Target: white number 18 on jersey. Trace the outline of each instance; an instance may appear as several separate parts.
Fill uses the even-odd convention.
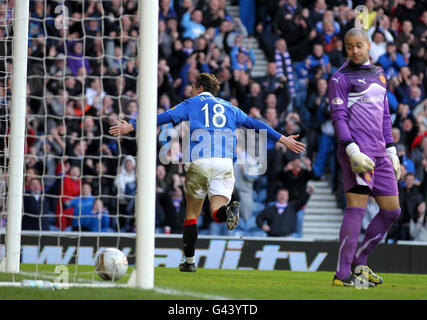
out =
[[[225,107],[220,104],[216,104],[213,106],[213,110],[214,114],[212,118],[212,122],[215,127],[220,128],[224,127],[226,123],[225,111]],[[201,110],[206,112],[205,113],[205,127],[210,127],[209,114],[209,106],[207,102]]]

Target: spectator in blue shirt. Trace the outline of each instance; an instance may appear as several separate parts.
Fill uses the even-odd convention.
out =
[[[204,27],[202,23],[203,19],[203,15],[202,11],[198,10],[194,10],[192,13],[188,12],[185,13],[182,18],[181,24],[184,30],[183,35],[182,33],[183,38],[187,38],[188,37],[192,39],[195,39],[204,34],[206,30],[205,25]]]
[[[311,78],[313,77],[312,69],[317,66],[320,65],[322,70],[323,77],[324,79],[328,79],[331,67],[329,57],[324,53],[324,49],[322,44],[320,43],[315,43],[313,46],[313,53],[306,58],[305,63],[305,67],[308,69],[309,73],[308,75],[310,79]]]
[[[255,64],[255,56],[254,52],[251,47],[252,43],[252,40],[249,40],[247,48],[243,44],[243,35],[240,34],[235,37],[233,47],[230,53],[231,68],[235,79],[241,78],[240,77],[241,72],[245,72],[251,70]]]
[[[44,3],[41,1],[37,1],[33,3],[32,2],[31,17],[29,23],[29,28],[28,32],[29,34],[29,38],[34,38],[36,38],[40,36],[45,36],[45,30],[43,24],[44,24],[43,20],[45,17],[44,7]],[[32,39],[34,45],[36,41],[33,40]],[[30,43],[31,45],[31,40]]]
[[[387,75],[389,79],[393,77],[393,76],[397,76],[400,70],[403,66],[407,66],[407,65],[402,54],[398,53],[396,49],[396,45],[392,42],[389,42],[388,44],[387,42],[386,53],[380,57],[378,60],[379,63],[383,68]]]
[[[393,92],[387,91],[387,97],[389,104],[389,106],[393,112],[394,113],[398,112],[397,111],[397,107],[399,102],[398,101],[396,97]]]
[[[245,49],[234,47],[230,54],[231,62],[231,69],[234,70],[239,70],[250,71],[253,67],[255,63],[255,56],[252,49],[249,49],[249,51],[246,51]]]
[[[93,204],[93,207],[91,212],[92,216],[88,220],[90,219],[91,231],[94,232],[105,232],[112,231],[109,226],[110,222],[109,214],[108,210],[104,207],[103,201],[100,199],[96,199]]]
[[[397,108],[399,103],[399,98],[398,100],[395,86],[399,83],[397,79],[395,78],[391,78],[393,79],[389,79],[387,90],[386,95],[387,93],[387,97],[390,109],[390,112],[395,114],[397,112]]]
[[[416,173],[416,169],[415,166],[414,161],[407,157],[406,154],[406,148],[404,144],[397,144],[396,146],[397,154],[399,158],[400,162],[405,168],[407,172]]]
[[[92,189],[90,184],[85,183],[82,187],[82,195],[79,197],[71,200],[63,201],[67,209],[72,207],[74,209],[72,226],[74,231],[91,231],[91,218],[90,218],[93,206],[95,199],[92,195]]]
[[[299,90],[306,90],[309,79],[312,79],[319,69],[320,67],[321,73],[321,78],[328,79],[331,68],[330,60],[328,56],[324,52],[323,45],[320,43],[315,43],[313,46],[313,53],[308,56],[305,60],[300,62],[296,64],[295,69],[297,76],[298,80],[298,84]]]
[[[92,189],[89,183],[84,183],[82,189],[82,195],[79,197],[72,200],[64,201],[67,208],[74,207],[73,227],[73,231],[104,232],[109,231],[109,221],[108,210],[104,206],[102,200],[96,199],[92,195]]]
[[[334,14],[332,10],[326,10],[323,15],[323,19],[318,21],[316,24],[316,30],[318,34],[320,34],[325,31],[324,25],[324,21],[331,21],[334,30],[334,34],[338,34],[341,32],[341,28],[339,23],[338,22],[334,20]]]
[[[172,8],[170,4],[170,0],[160,0],[159,9],[159,20],[167,20],[171,18],[177,19],[177,15],[176,11]]]

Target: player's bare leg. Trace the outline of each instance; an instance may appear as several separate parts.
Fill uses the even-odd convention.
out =
[[[396,210],[400,209],[399,196],[397,195],[393,195],[391,196],[379,196],[375,197],[376,200],[380,208],[380,209],[387,210]]]
[[[219,195],[213,195],[210,199],[210,208],[212,217],[214,221],[219,223],[222,222],[226,222],[227,230],[233,230],[237,225],[239,221],[239,216],[240,206],[239,202],[235,201],[228,205],[229,199],[223,196]]]
[[[364,208],[366,208],[369,196],[367,195],[369,194],[361,194],[349,192],[347,192],[346,195],[346,206]]]
[[[372,271],[367,265],[367,260],[369,255],[382,240],[394,222],[400,215],[400,209],[399,198],[396,194],[392,196],[377,196],[376,200],[380,208],[380,210],[377,215],[373,218],[368,227],[364,238],[355,254],[352,267],[355,274],[362,276],[367,280],[377,285],[383,283],[383,279]]]
[[[196,272],[195,259],[195,246],[197,239],[198,235],[197,224],[197,220],[200,215],[201,210],[205,199],[196,199],[186,194],[186,214],[184,222],[183,233],[183,241],[185,260],[184,262],[180,264],[179,268],[181,272]]]
[[[190,219],[197,219],[200,215],[203,204],[205,199],[197,199],[192,197],[188,195],[185,196],[186,200],[186,213],[185,220]]]
[[[356,252],[363,216],[364,216],[369,195],[368,193],[364,194],[360,193],[347,192],[346,195],[347,204],[340,231],[340,237],[339,241],[340,245],[338,256],[338,261],[337,270],[332,283],[335,286],[362,286],[371,287],[375,285],[366,280],[352,273],[351,266],[355,252]]]

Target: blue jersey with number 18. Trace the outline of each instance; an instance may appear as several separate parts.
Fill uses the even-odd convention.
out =
[[[189,146],[184,157],[190,161],[194,161],[201,158],[229,158],[236,159],[235,151],[236,141],[236,129],[240,127],[248,116],[238,108],[234,106],[229,102],[220,98],[215,97],[208,92],[204,92],[196,96],[185,100],[174,108],[167,111],[175,124],[185,121],[189,121]]]

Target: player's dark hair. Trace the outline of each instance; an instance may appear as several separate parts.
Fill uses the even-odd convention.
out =
[[[370,42],[368,34],[363,29],[359,28],[353,28],[346,32],[344,39],[344,43],[346,43],[346,41],[347,37],[352,36],[361,36],[366,40],[364,41]]]
[[[201,73],[196,77],[195,82],[195,86],[196,88],[203,87],[203,91],[209,92],[216,96],[220,88],[220,83],[217,78],[213,74],[205,73]]]

